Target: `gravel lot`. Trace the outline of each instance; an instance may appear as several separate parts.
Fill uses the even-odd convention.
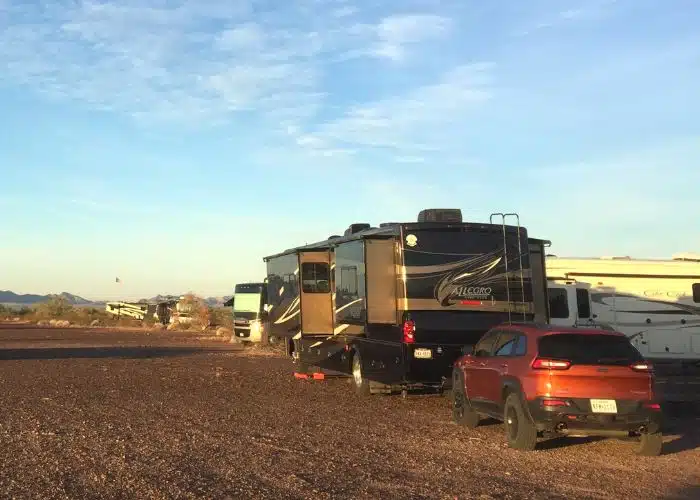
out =
[[[521,453],[505,448],[502,425],[487,425],[475,431],[462,430],[451,423],[448,399],[436,396],[378,397],[363,399],[352,392],[347,379],[295,381],[290,362],[276,353],[208,340],[194,339],[189,334],[43,329],[12,326],[0,327],[0,379],[3,388],[0,423],[0,496],[22,498],[438,498],[700,498],[700,418],[693,414],[672,420],[664,457],[635,458],[630,443],[614,440],[565,439],[543,444],[537,452]]]

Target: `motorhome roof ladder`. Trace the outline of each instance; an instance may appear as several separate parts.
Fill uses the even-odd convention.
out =
[[[510,295],[509,271],[508,260],[506,221],[506,217],[514,217],[516,222],[517,232],[517,242],[520,280],[521,288],[521,304],[523,315],[523,321],[527,321],[527,311],[525,307],[526,301],[525,296],[524,275],[522,255],[523,257],[521,238],[521,228],[518,213],[493,213],[490,217],[490,223],[494,225],[494,217],[501,217],[502,230],[503,236],[503,248],[505,264],[506,287],[508,306],[508,321],[512,322],[511,315],[512,305]]]

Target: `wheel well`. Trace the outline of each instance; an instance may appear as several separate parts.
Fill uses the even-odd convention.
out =
[[[501,394],[502,400],[500,401],[504,404],[509,395],[512,393],[518,394],[521,390],[516,385],[511,383],[508,383],[503,386]]]
[[[507,385],[503,387],[501,397],[501,402],[504,404],[508,396],[514,390],[509,386]]]

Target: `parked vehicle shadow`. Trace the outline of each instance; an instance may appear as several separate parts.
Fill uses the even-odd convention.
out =
[[[0,360],[39,360],[62,359],[77,359],[114,358],[129,359],[160,358],[219,352],[231,349],[216,349],[191,347],[131,346],[127,347],[110,346],[104,347],[28,348],[0,349]]]
[[[691,450],[700,449],[700,416],[693,415],[689,415],[684,417],[675,418],[669,421],[666,425],[665,434],[675,436],[671,441],[664,443],[663,454],[673,454]]]
[[[567,448],[573,446],[577,446],[600,441],[608,438],[603,437],[594,436],[586,437],[578,437],[562,436],[547,439],[537,443],[537,450],[552,450],[562,448]]]
[[[687,500],[700,498],[700,486],[691,486],[672,493],[664,497],[665,499],[670,500]]]

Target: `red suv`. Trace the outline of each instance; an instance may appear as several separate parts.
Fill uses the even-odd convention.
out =
[[[509,446],[516,449],[530,450],[535,449],[537,438],[561,435],[638,437],[637,454],[650,456],[659,455],[662,449],[661,408],[655,398],[652,368],[623,333],[596,329],[566,328],[526,323],[511,323],[489,330],[479,341],[471,353],[456,360],[453,370],[453,420],[469,428],[476,427],[482,417],[490,417],[504,422]]]

